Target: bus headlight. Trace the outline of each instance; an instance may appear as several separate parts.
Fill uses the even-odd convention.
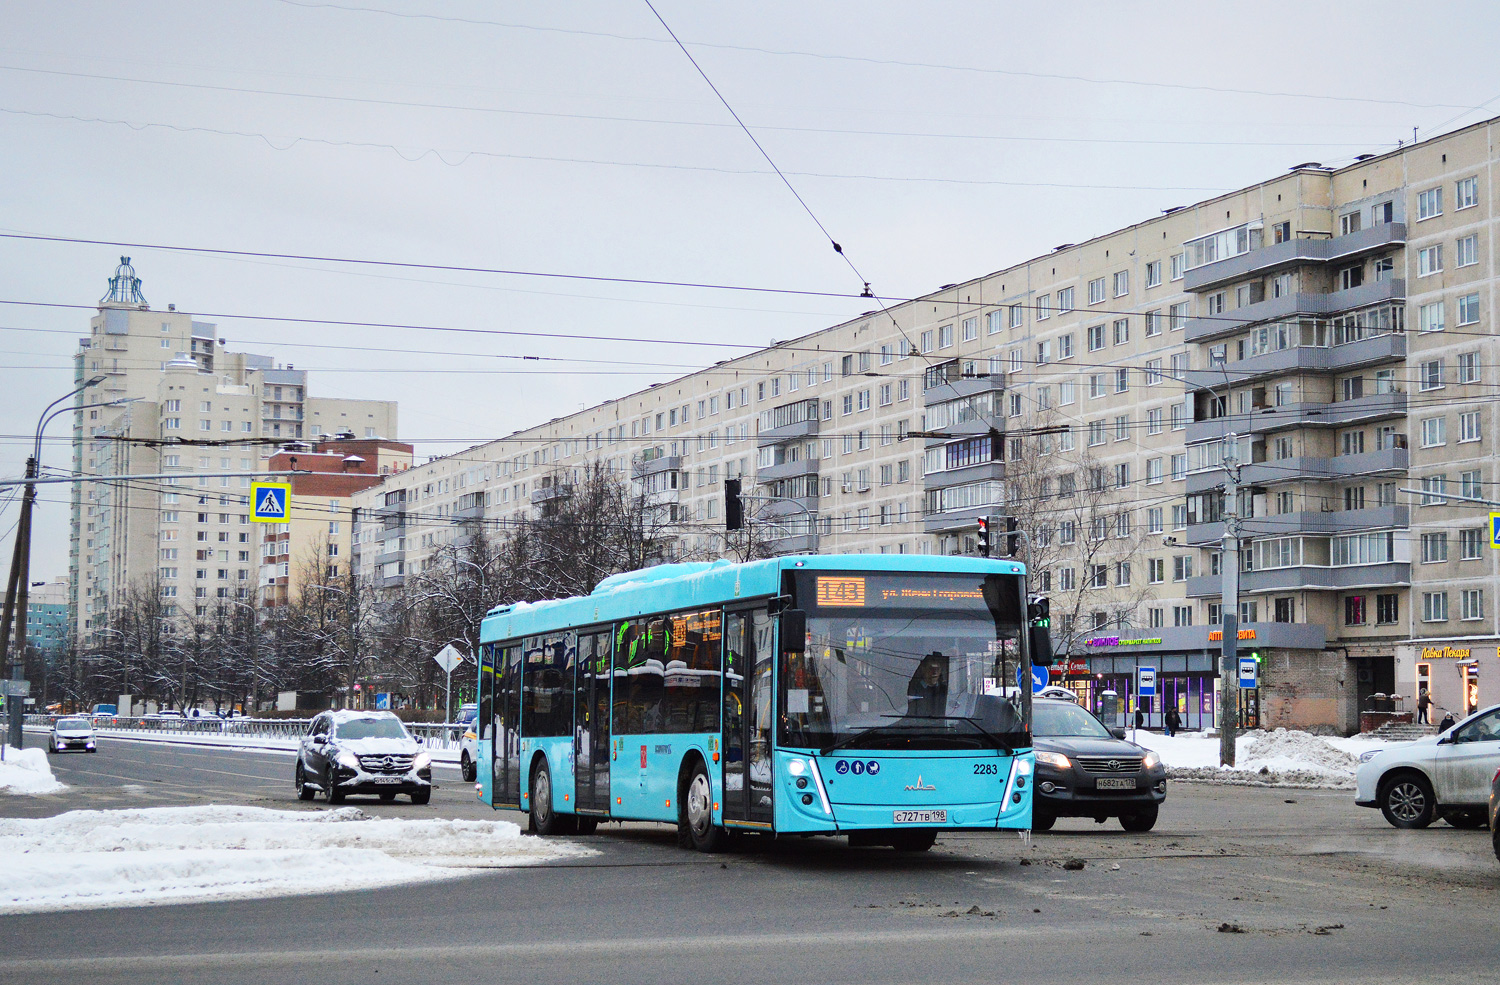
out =
[[[1047,751],[1036,751],[1034,754],[1037,762],[1046,765],[1059,769],[1071,769],[1071,764],[1068,758],[1063,754]]]
[[[804,775],[806,771],[806,765],[803,760],[794,758],[788,761],[787,767],[789,774],[795,777],[799,777]]]

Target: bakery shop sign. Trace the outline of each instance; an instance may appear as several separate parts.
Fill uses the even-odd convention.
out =
[[[1424,647],[1421,652],[1421,659],[1425,660],[1438,659],[1469,659],[1471,655],[1471,648],[1441,647]]]

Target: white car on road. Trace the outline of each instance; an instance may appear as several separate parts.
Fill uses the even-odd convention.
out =
[[[1440,816],[1456,827],[1473,828],[1485,826],[1492,779],[1500,767],[1500,704],[1477,712],[1439,735],[1397,744],[1364,754],[1357,770],[1357,805],[1381,809],[1388,822],[1399,828],[1425,828]]]

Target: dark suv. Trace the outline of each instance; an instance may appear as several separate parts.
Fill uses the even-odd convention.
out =
[[[315,717],[300,745],[294,780],[299,799],[312,800],[319,791],[324,792],[330,803],[340,803],[347,794],[375,794],[385,801],[392,801],[397,794],[408,794],[414,804],[428,804],[431,794],[431,757],[406,730],[402,722],[389,711],[329,711]]]
[[[1143,832],[1153,828],[1166,793],[1166,774],[1158,754],[1123,739],[1124,729],[1108,729],[1094,716],[1076,704],[1066,700],[1033,699],[1033,738],[1036,762],[1033,815],[1033,830],[1049,830],[1058,817],[1091,817],[1100,822],[1115,816],[1126,831]]]

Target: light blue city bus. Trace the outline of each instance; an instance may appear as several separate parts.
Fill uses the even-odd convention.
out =
[[[848,836],[851,843],[922,852],[945,830],[1030,830],[1032,819],[1029,656],[1024,566],[1013,561],[904,555],[788,556],[739,564],[724,561],[665,565],[606,578],[586,597],[496,607],[481,624],[478,796],[492,807],[525,810],[534,833],[591,833],[600,821],[654,821],[677,825],[681,845],[717,851],[736,833]]]

